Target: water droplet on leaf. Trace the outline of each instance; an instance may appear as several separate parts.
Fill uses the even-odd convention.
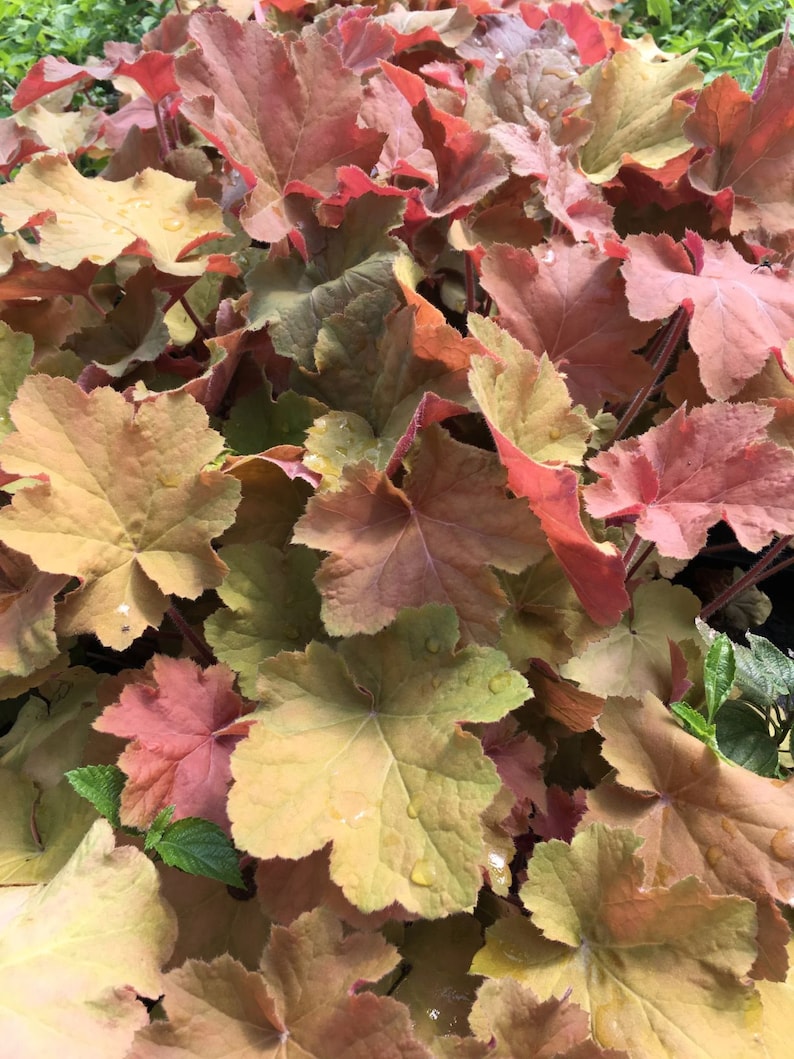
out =
[[[783,862],[794,860],[794,829],[790,828],[784,828],[777,831],[774,835],[771,841],[771,850],[774,857],[778,860]]]
[[[426,799],[424,792],[418,792],[412,796],[407,806],[407,816],[412,819],[417,819]]]
[[[175,232],[181,230],[184,226],[184,222],[176,218],[165,218],[160,221],[160,224],[163,229],[170,232]]]
[[[509,672],[504,672],[491,677],[488,683],[488,689],[493,694],[498,694],[507,690],[511,683],[511,677]]]
[[[720,847],[713,845],[708,847],[705,853],[705,858],[710,867],[714,867],[724,856],[724,852]]]
[[[427,859],[418,859],[411,870],[410,879],[414,884],[425,887],[431,887],[436,880],[437,876],[437,870],[435,865]]]
[[[721,824],[722,830],[732,837],[733,837],[737,834],[738,830],[737,826],[730,818],[723,816],[721,819]]]
[[[428,652],[432,654],[436,654],[440,651],[441,645],[439,641],[434,638],[428,638],[425,643],[425,647]]]
[[[368,798],[362,793],[357,791],[342,791],[333,797],[333,803],[330,809],[330,816],[353,829],[360,829],[370,817],[374,815],[375,809]]]

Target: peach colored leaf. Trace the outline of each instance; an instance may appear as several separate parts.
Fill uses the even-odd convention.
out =
[[[217,591],[226,608],[216,611],[205,623],[205,635],[217,658],[231,667],[238,674],[241,691],[250,698],[256,699],[256,684],[261,661],[282,651],[293,650],[322,635],[322,624],[319,617],[320,599],[311,579],[318,565],[317,557],[306,548],[293,547],[286,553],[262,541],[246,545],[232,545],[221,550],[220,557],[229,567],[229,575]]]
[[[601,1047],[621,1049],[643,1059],[704,1059],[708,1056],[742,1059],[763,1055],[759,1035],[761,1016],[759,999],[742,980],[755,958],[756,915],[753,903],[742,898],[712,895],[698,878],[688,877],[668,889],[646,887],[642,860],[634,852],[643,841],[628,830],[613,830],[596,824],[575,837],[571,845],[555,840],[536,846],[520,896],[533,917],[501,919],[487,932],[486,946],[476,956],[471,970],[493,978],[514,977],[544,1000],[569,988],[572,1000],[590,1013],[594,1038]]]
[[[499,777],[474,736],[461,730],[458,722],[495,720],[524,701],[526,682],[507,667],[504,654],[489,648],[471,646],[453,654],[460,634],[453,610],[430,604],[421,610],[403,610],[392,626],[374,636],[359,636],[343,642],[337,650],[313,642],[304,653],[283,654],[262,663],[260,689],[264,706],[252,716],[256,723],[232,756],[233,785],[227,804],[236,843],[257,857],[300,858],[332,841],[331,877],[358,908],[369,913],[397,901],[407,910],[432,918],[472,907],[479,887],[483,840],[480,819],[500,788]]]
[[[553,997],[541,1003],[531,990],[513,979],[505,978],[500,980],[487,979],[478,990],[477,999],[469,1019],[472,1030],[481,1041],[494,1043],[487,1055],[496,1059],[516,1059],[530,1056],[534,1059],[620,1059],[626,1053],[600,1049],[590,1038],[590,1021],[586,1012],[566,998],[560,1000]]]
[[[651,169],[661,168],[665,163],[683,153],[691,146],[681,127],[692,108],[680,96],[701,86],[704,77],[687,54],[664,62],[647,62],[637,49],[630,49],[613,55],[602,63],[590,67],[580,79],[580,83],[590,94],[591,100],[578,114],[594,124],[593,132],[579,155],[580,167],[593,183],[602,184],[614,177],[622,165],[634,162]]]
[[[743,91],[732,77],[725,73],[703,88],[692,115],[685,121],[684,132],[701,150],[699,159],[689,168],[688,177],[694,187],[711,194],[730,187],[739,199],[733,213],[731,228],[734,233],[761,225],[772,232],[783,232],[794,228],[791,189],[791,173],[794,166],[794,112],[789,104],[790,85],[794,63],[794,46],[787,34],[783,34],[779,46],[768,52],[764,77],[752,97]]]
[[[641,437],[620,441],[588,462],[588,467],[602,477],[583,491],[588,512],[598,518],[634,515],[637,535],[656,544],[661,555],[681,559],[693,558],[705,544],[708,530],[722,519],[732,527],[740,544],[753,553],[768,544],[774,534],[794,533],[794,452],[777,446],[768,438],[765,427],[773,420],[773,409],[754,404],[711,404],[695,408],[688,416],[684,408],[677,409],[662,425],[647,430]]]
[[[675,243],[669,234],[626,236],[625,244],[631,254],[621,267],[626,281],[626,294],[632,315],[644,321],[666,317],[683,304],[691,316],[688,338],[697,355],[701,380],[709,396],[723,401],[737,394],[747,380],[761,372],[772,349],[782,350],[794,333],[794,282],[786,271],[782,274],[757,271],[739,255],[731,244],[705,240],[689,230],[682,243]]]
[[[648,690],[668,701],[673,682],[669,641],[699,640],[694,621],[701,608],[701,602],[687,589],[662,580],[639,585],[632,596],[632,608],[605,637],[591,644],[581,653],[563,665],[559,670],[561,677],[575,682],[583,691],[602,697],[613,695],[639,698]]]
[[[36,227],[40,242],[24,251],[30,258],[71,270],[87,259],[95,264],[107,264],[126,252],[150,257],[157,268],[172,275],[199,276],[206,270],[208,258],[194,253],[203,243],[231,234],[224,225],[220,208],[209,200],[196,198],[195,184],[150,168],[127,180],[111,181],[98,176],[88,178],[79,173],[64,155],[49,155],[27,164],[13,181],[0,187],[0,213],[7,233],[27,227]]]
[[[66,378],[28,377],[10,413],[17,428],[0,446],[0,463],[5,470],[27,475],[46,475],[50,482],[19,491],[0,515],[0,540],[26,554],[46,573],[76,575],[84,584],[66,598],[59,616],[59,630],[65,634],[92,630],[106,645],[122,650],[149,625],[158,626],[169,603],[166,593],[195,598],[206,588],[218,586],[226,570],[209,544],[233,521],[239,486],[220,472],[201,469],[221,451],[222,438],[208,427],[206,411],[186,394],[165,395],[136,408],[108,387],[86,394]]]
[[[368,173],[378,160],[384,138],[379,132],[358,127],[356,120],[363,96],[359,77],[343,65],[339,52],[310,26],[301,40],[275,34],[253,21],[241,24],[218,12],[197,15],[190,21],[190,35],[199,47],[179,57],[175,72],[185,99],[180,110],[224,155],[240,172],[251,190],[239,219],[248,233],[256,239],[275,243],[292,229],[287,196],[296,192],[316,199],[333,194],[338,186],[336,171],[340,166],[357,165]]]
[[[139,1032],[128,1059],[164,1059],[175,1054],[186,1059],[218,1059],[221,1055],[238,1059],[375,1059],[431,1059],[428,1051],[414,1036],[407,1009],[396,1001],[359,988],[365,983],[379,980],[398,963],[397,951],[378,934],[355,933],[344,937],[341,924],[327,911],[322,909],[304,915],[289,927],[274,927],[262,957],[260,972],[250,972],[227,955],[208,964],[192,960],[166,975],[164,1006],[169,1018]]]
[[[117,704],[110,705],[94,723],[96,730],[131,740],[117,762],[128,777],[121,799],[121,823],[146,830],[159,811],[170,805],[175,805],[174,820],[192,816],[208,819],[227,829],[226,794],[231,777],[229,761],[233,748],[247,732],[246,705],[231,687],[235,676],[226,666],[218,665],[203,670],[188,658],[177,659],[155,654],[151,670],[151,682],[126,684]]]
[[[0,957],[0,1015],[3,1035],[2,1049],[8,1057],[57,1056],[61,1059],[126,1059],[135,1031],[148,1023],[148,1012],[138,997],[158,997],[162,991],[160,968],[172,949],[176,932],[173,913],[158,894],[157,873],[149,859],[132,847],[115,849],[111,826],[101,819],[95,823],[73,856],[52,881],[42,886],[4,888],[0,892],[0,920],[4,943]]]
[[[344,470],[339,491],[315,495],[295,529],[293,541],[334,553],[321,564],[316,583],[323,597],[321,616],[331,636],[380,630],[404,608],[435,602],[452,604],[458,612],[466,642],[496,642],[499,618],[506,602],[497,580],[486,564],[516,572],[542,556],[546,546],[535,520],[522,501],[506,497],[503,472],[493,454],[454,441],[436,424],[423,431],[406,460],[408,471],[401,489],[365,462]]]
[[[583,403],[593,415],[602,409],[605,400],[628,400],[650,377],[650,370],[643,358],[631,352],[642,347],[658,325],[631,318],[617,259],[606,257],[588,244],[571,245],[559,236],[530,251],[505,244],[493,245],[482,261],[482,284],[499,306],[499,323],[527,349],[538,355],[545,352],[565,376],[573,403]]]
[[[779,901],[794,904],[794,780],[782,781],[761,777],[745,769],[722,762],[708,747],[684,731],[656,697],[647,695],[642,706],[634,702],[608,701],[598,725],[605,738],[602,754],[618,771],[614,782],[604,782],[588,795],[589,818],[620,826],[630,826],[645,839],[644,853],[649,877],[662,884],[696,873],[715,893],[739,893],[754,898],[758,891],[766,891]]]
[[[58,655],[58,646],[54,630],[55,614],[54,597],[69,580],[64,576],[39,572],[28,557],[0,543],[0,675],[25,676],[45,666]]]
[[[587,532],[581,520],[578,474],[558,458],[546,465],[531,454],[539,449],[539,455],[563,456],[566,450],[583,451],[584,417],[574,408],[556,369],[545,360],[546,367],[539,370],[531,354],[511,349],[508,361],[501,356],[510,348],[502,342],[499,355],[480,356],[473,361],[469,378],[470,386],[494,438],[501,461],[507,471],[509,487],[517,497],[525,497],[538,519],[551,547],[590,618],[602,625],[614,625],[630,602],[624,586],[625,573],[622,560],[613,544],[595,542]],[[540,394],[551,395],[554,403],[552,411],[544,409],[531,393],[537,384]],[[537,407],[540,427],[524,416],[524,406]],[[574,436],[557,448],[557,442],[563,438],[563,431]]]

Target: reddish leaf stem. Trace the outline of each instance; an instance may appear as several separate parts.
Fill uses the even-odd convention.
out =
[[[474,269],[470,254],[465,253],[464,257],[465,265],[465,274],[466,302],[467,312],[474,312],[476,308],[476,297]]]
[[[161,110],[159,104],[155,103],[153,107],[160,145],[160,153],[161,161],[163,161],[172,149],[163,120]]]
[[[623,436],[645,402],[648,396],[664,372],[688,323],[688,312],[681,306],[669,319],[659,343],[660,352],[654,366],[655,370],[654,374],[647,384],[637,392],[619,422],[612,441],[617,441]]]
[[[723,607],[745,589],[756,584],[794,561],[794,559],[787,560],[771,569],[767,569],[772,560],[784,550],[792,542],[792,534],[781,538],[738,580],[726,589],[701,609],[699,616],[705,622],[717,611]]]
[[[641,539],[635,532],[635,534],[627,546],[623,554],[624,567],[628,570],[629,565],[632,561],[640,545]]]
[[[196,328],[198,332],[205,340],[212,337],[210,332],[199,318],[187,300],[185,295],[181,295],[179,299],[180,304],[189,318]]]
[[[648,543],[626,572],[626,581],[630,581],[636,572],[648,558],[654,549],[654,543]],[[638,539],[636,536],[634,540]]]
[[[217,660],[209,646],[189,625],[173,603],[166,612],[171,621],[179,630],[182,635],[197,651],[204,662],[209,665],[217,665]]]

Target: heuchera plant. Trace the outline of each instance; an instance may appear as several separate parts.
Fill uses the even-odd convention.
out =
[[[787,766],[794,663],[759,636],[735,647],[708,624],[781,565],[794,527],[794,92],[794,47],[785,33],[752,97],[725,75],[706,87],[692,59],[624,39],[607,2],[335,5],[227,0],[212,8],[182,1],[140,45],[113,43],[85,67],[46,57],[27,74],[0,129],[0,485],[0,694],[7,733],[0,738],[0,986],[4,1055],[89,1059],[239,1056],[744,1058],[788,1056],[794,1007],[789,920],[794,902],[794,782]],[[686,588],[718,522],[756,561],[733,585]],[[96,80],[118,89],[112,113],[89,103]]]

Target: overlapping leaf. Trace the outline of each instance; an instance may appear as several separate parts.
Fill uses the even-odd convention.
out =
[[[661,885],[694,874],[706,881],[713,893],[740,893],[750,897],[764,891],[786,904],[794,900],[794,782],[769,779],[721,761],[708,747],[682,729],[657,698],[649,694],[644,703],[608,701],[598,725],[605,737],[603,754],[617,770],[616,782],[601,784],[588,798],[591,817],[617,826],[630,826],[645,839],[644,856],[648,876]]]
[[[84,584],[63,603],[59,620],[63,632],[94,631],[108,646],[125,647],[149,625],[158,626],[168,605],[166,592],[194,598],[207,587],[219,584],[226,570],[209,543],[232,522],[238,494],[237,483],[217,472],[201,470],[221,449],[222,439],[207,426],[206,412],[188,396],[166,395],[136,408],[107,387],[87,395],[66,379],[39,376],[27,380],[10,412],[17,429],[0,447],[0,462],[4,469],[27,475],[47,475],[48,483],[20,491],[0,516],[0,540],[30,556],[41,571],[78,576]]]
[[[457,610],[466,641],[494,642],[498,634],[498,620],[506,602],[494,574],[484,564],[493,565],[516,572],[542,556],[545,546],[535,520],[522,502],[505,497],[503,472],[492,455],[454,441],[440,428],[435,425],[424,431],[407,461],[409,471],[401,489],[366,463],[345,470],[339,491],[315,495],[295,528],[294,541],[333,553],[321,566],[315,581],[323,597],[322,618],[332,636],[377,631],[394,618],[401,608],[434,602],[451,604]]]
[[[601,480],[584,488],[586,508],[597,518],[634,515],[637,535],[656,544],[661,555],[677,558],[692,558],[705,544],[708,529],[723,519],[732,527],[741,546],[756,552],[769,542],[773,534],[794,533],[794,503],[791,496],[794,483],[794,454],[769,440],[765,429],[772,419],[773,410],[754,404],[710,404],[694,409],[688,416],[682,407],[660,426],[649,429],[641,437],[619,442],[590,461],[589,468],[601,476]]]
[[[715,243],[689,231],[682,245],[675,243],[668,234],[629,236],[625,240],[630,256],[623,266],[630,312],[639,320],[652,320],[668,316],[682,304],[690,311],[689,340],[698,357],[701,381],[710,397],[723,400],[738,393],[746,381],[761,371],[772,349],[782,350],[794,333],[794,284],[786,273],[782,276],[754,270],[729,243]]]
[[[153,659],[150,682],[126,685],[117,704],[107,707],[95,724],[96,729],[131,741],[117,762],[128,777],[122,796],[120,816],[123,824],[145,830],[159,811],[172,804],[176,808],[172,818],[200,817],[228,827],[225,804],[230,777],[229,760],[232,750],[248,730],[244,704],[232,688],[233,673],[222,665],[203,670],[189,659],[171,659],[161,655]]]
[[[354,934],[344,938],[341,925],[328,911],[320,910],[305,915],[289,928],[274,926],[258,972],[250,972],[226,955],[208,964],[193,960],[166,975],[164,1005],[169,1021],[156,1023],[138,1034],[128,1059],[165,1059],[177,1049],[182,1056],[209,1059],[218,1055],[217,1042],[222,1041],[223,1054],[250,1057],[297,1059],[311,1055],[332,1057],[376,1055],[385,1059],[429,1059],[429,1051],[415,1038],[407,1009],[397,1001],[360,989],[362,983],[380,980],[399,960],[396,951],[377,934]]]
[[[132,848],[115,849],[111,828],[107,821],[97,821],[67,864],[48,885],[0,890],[3,949],[0,961],[2,993],[3,1046],[11,1056],[57,1055],[67,1059],[126,1059],[135,1031],[148,1023],[148,1013],[136,994],[146,998],[161,995],[160,966],[170,953],[176,933],[172,912],[159,896],[156,869],[144,855]]]
[[[742,981],[755,956],[756,917],[753,903],[740,898],[714,896],[693,876],[666,889],[647,887],[642,861],[634,854],[641,841],[628,830],[610,830],[597,824],[576,837],[570,846],[555,840],[536,848],[520,895],[533,919],[501,919],[488,931],[486,945],[476,956],[471,970],[494,978],[512,977],[527,985],[543,1000],[571,989],[571,999],[590,1013],[594,1037],[602,1047],[619,1049],[649,1059],[699,1059],[712,1053],[738,1059],[764,1055],[760,1043],[761,1013],[758,999]]]
[[[152,169],[123,181],[83,177],[65,156],[51,155],[27,164],[13,182],[0,186],[0,212],[5,230],[11,232],[30,226],[37,228],[40,242],[24,249],[31,259],[72,270],[85,260],[105,265],[126,252],[148,256],[162,272],[183,276],[201,275],[208,267],[208,256],[193,252],[203,244],[228,234],[218,205],[195,196],[195,184]]]
[[[420,611],[403,610],[392,626],[373,637],[360,636],[343,642],[337,650],[315,643],[302,653],[282,654],[261,664],[260,694],[265,705],[252,716],[256,723],[232,757],[233,784],[228,804],[235,842],[256,856],[299,858],[332,841],[331,877],[363,912],[377,910],[393,902],[432,918],[472,906],[480,883],[478,864],[484,850],[480,818],[500,788],[494,766],[484,757],[478,740],[458,728],[458,721],[495,720],[524,700],[526,683],[506,666],[505,656],[491,649],[472,646],[454,654],[459,629],[452,610],[430,605]]]
[[[315,198],[332,194],[337,188],[336,169],[343,165],[358,165],[368,173],[379,156],[384,136],[373,130],[360,128],[356,122],[363,95],[358,76],[344,66],[337,50],[313,30],[297,41],[272,33],[257,22],[240,23],[218,12],[198,15],[191,20],[190,35],[199,47],[176,60],[176,75],[185,99],[181,112],[203,132],[239,170],[251,190],[240,218],[244,228],[255,238],[275,243],[292,229],[286,196],[295,191]]]

